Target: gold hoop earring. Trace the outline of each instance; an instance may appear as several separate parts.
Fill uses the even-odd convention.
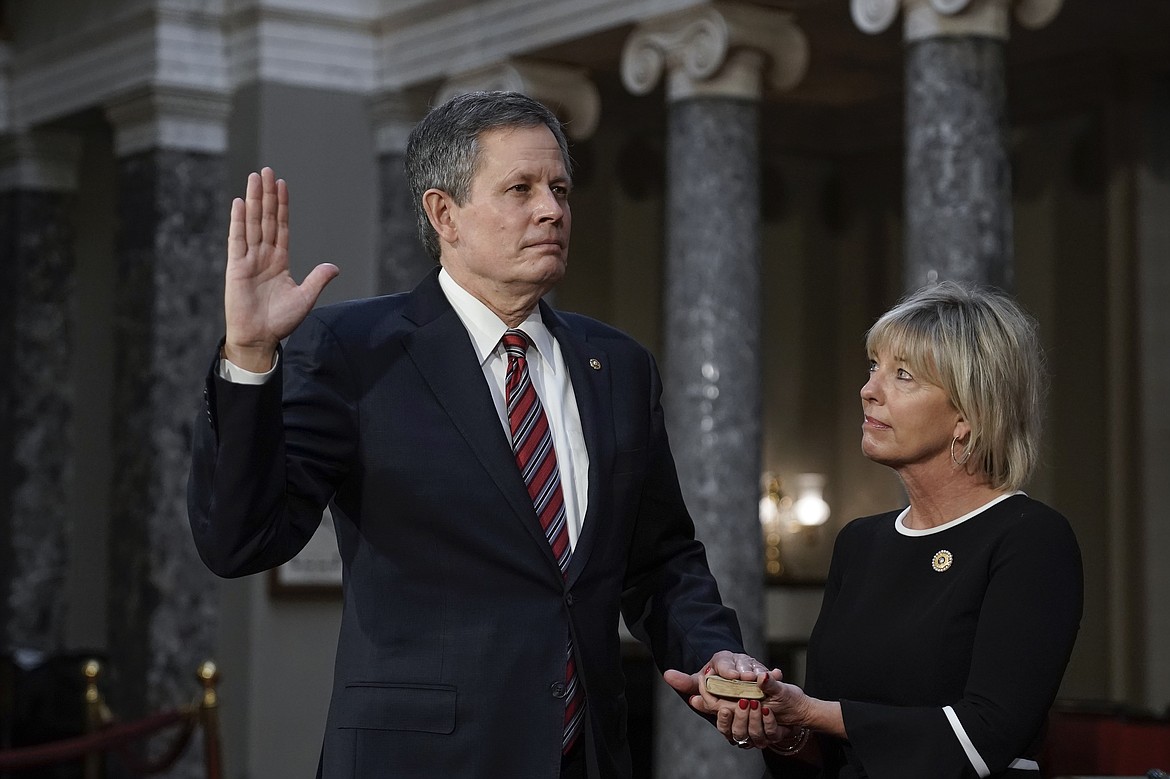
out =
[[[965,447],[964,450],[962,459],[960,461],[955,455],[955,446],[959,439],[957,435],[952,440],[950,447],[950,455],[955,467],[963,467],[968,461],[971,455],[971,451]]]

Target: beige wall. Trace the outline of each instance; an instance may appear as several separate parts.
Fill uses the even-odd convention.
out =
[[[1137,395],[1138,421],[1144,433],[1144,442],[1137,454],[1137,469],[1141,472],[1140,511],[1146,525],[1139,555],[1144,571],[1141,590],[1144,628],[1140,638],[1145,675],[1139,682],[1146,706],[1170,708],[1170,610],[1165,602],[1170,591],[1170,566],[1165,558],[1170,547],[1170,430],[1170,413],[1165,402],[1170,395],[1170,359],[1142,361]],[[1152,100],[1141,121],[1144,154],[1139,155],[1136,176],[1138,205],[1135,225],[1138,261],[1135,302],[1140,312],[1136,342],[1144,354],[1167,354],[1170,350],[1170,318],[1164,313],[1170,297],[1170,176],[1170,78],[1165,77],[1150,85],[1148,96]]]
[[[68,601],[66,635],[67,645],[81,649],[106,649],[106,556],[110,498],[110,409],[113,389],[113,311],[116,274],[114,270],[115,190],[112,134],[99,117],[91,116],[86,121],[74,209],[76,272],[72,335],[74,343],[72,373],[73,385],[82,389],[75,404],[75,462],[69,514],[74,520],[68,530],[71,567],[67,572],[65,594]]]
[[[368,109],[365,98],[280,85],[248,86],[234,97],[228,178],[241,194],[248,172],[267,165],[288,182],[290,202],[290,249],[292,274],[299,280],[318,262],[333,261],[343,272],[323,293],[321,304],[370,295],[374,289],[377,230],[378,182]],[[220,666],[224,676],[222,701],[230,775],[267,779],[305,775],[318,758],[332,681],[334,650],[341,618],[338,600],[283,600],[269,596],[267,575],[223,582],[220,589],[222,612]]]
[[[1061,695],[1082,699],[1108,698],[1110,645],[1108,631],[1109,588],[1108,527],[1110,522],[1107,414],[1108,315],[1105,270],[1107,265],[1104,174],[1089,167],[1104,165],[1102,127],[1089,116],[1074,116],[1023,128],[1017,133],[1015,214],[1019,298],[1038,319],[1051,377],[1041,469],[1027,491],[1067,515],[1080,541],[1085,574],[1085,613],[1077,643]]]

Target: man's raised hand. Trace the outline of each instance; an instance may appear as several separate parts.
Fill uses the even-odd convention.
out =
[[[284,180],[276,179],[272,169],[265,167],[258,173],[249,174],[245,199],[236,198],[232,203],[225,282],[226,358],[241,368],[255,372],[265,372],[271,368],[278,344],[306,318],[326,284],[339,274],[339,269],[331,263],[318,264],[298,286],[288,270],[288,191]]]

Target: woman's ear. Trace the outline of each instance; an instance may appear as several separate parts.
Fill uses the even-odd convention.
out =
[[[456,222],[457,207],[449,194],[436,188],[432,188],[423,193],[422,200],[423,207],[431,225],[438,235],[441,243],[454,243],[458,235]]]
[[[956,420],[952,434],[953,437],[957,438],[960,443],[966,443],[969,439],[971,431],[971,427],[963,415],[959,414]]]

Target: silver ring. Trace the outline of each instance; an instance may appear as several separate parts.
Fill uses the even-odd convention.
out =
[[[742,748],[750,748],[750,739],[745,738],[741,740],[733,739],[732,742],[735,746]]]

